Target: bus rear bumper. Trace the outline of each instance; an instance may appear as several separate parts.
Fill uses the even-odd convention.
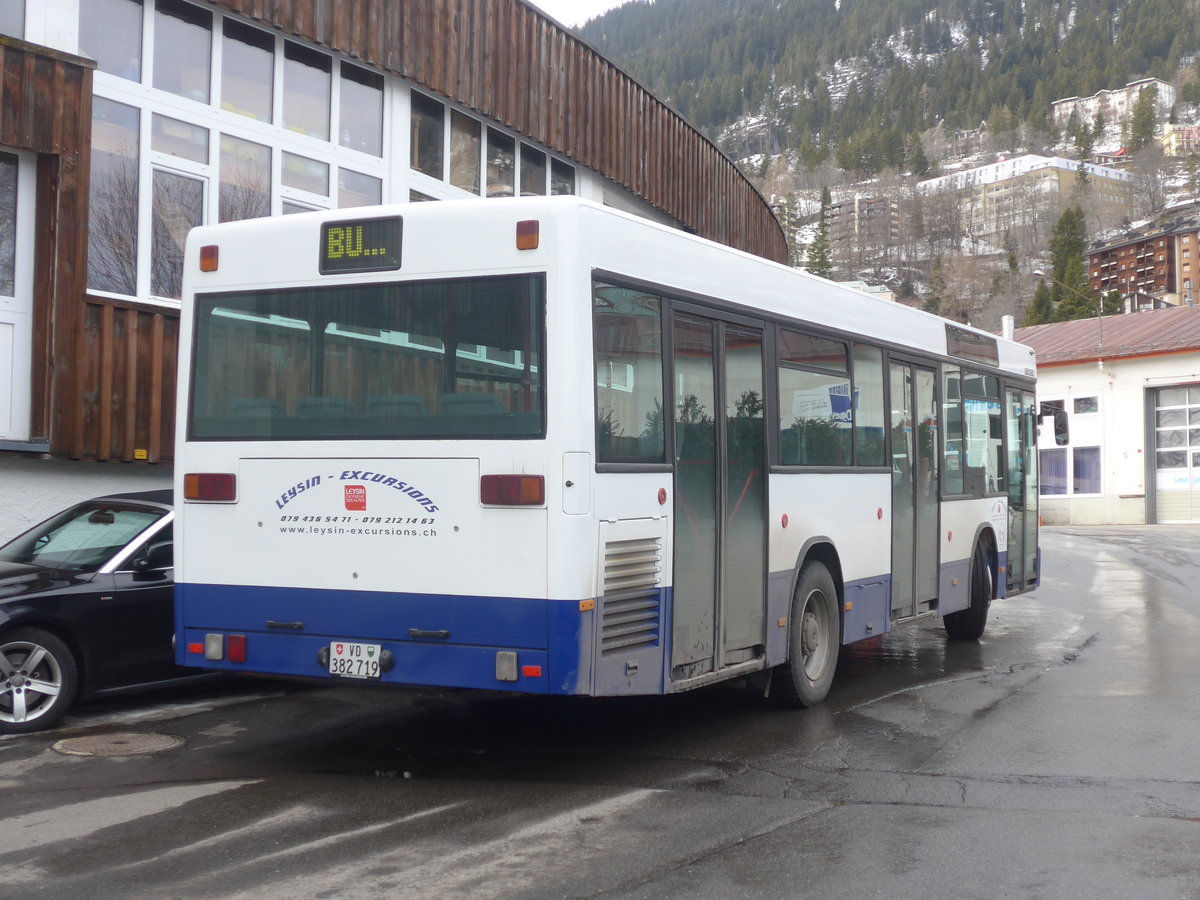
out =
[[[176,628],[176,661],[181,665],[226,671],[322,680],[332,683],[401,685],[481,689],[563,695],[590,693],[591,613],[580,611],[580,602],[522,598],[442,597],[418,595],[214,585],[177,584],[175,600]],[[377,648],[379,665],[366,667],[369,677],[331,674],[329,660],[339,646],[351,643]]]

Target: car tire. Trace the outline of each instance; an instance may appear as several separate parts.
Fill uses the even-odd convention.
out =
[[[802,569],[792,601],[788,635],[788,662],[776,667],[769,695],[778,705],[795,708],[806,708],[822,702],[828,694],[835,673],[841,641],[841,625],[837,589],[828,569],[820,562],[808,562]]]
[[[58,721],[75,700],[78,687],[78,663],[71,649],[56,635],[40,628],[20,627],[0,635],[0,733],[15,734],[29,733],[50,727]]]

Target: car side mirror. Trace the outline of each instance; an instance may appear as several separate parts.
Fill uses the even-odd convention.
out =
[[[133,563],[133,568],[136,572],[143,573],[153,572],[171,568],[173,564],[173,543],[169,541],[163,541],[150,546],[145,554]]]

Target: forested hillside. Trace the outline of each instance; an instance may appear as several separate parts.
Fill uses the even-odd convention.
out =
[[[845,140],[880,140],[899,158],[907,137],[943,122],[948,129],[973,128],[986,119],[993,132],[1011,130],[1021,122],[1049,133],[1051,100],[1117,87],[1144,75],[1177,81],[1181,59],[1189,63],[1200,48],[1200,0],[820,0],[658,0],[626,4],[586,24],[580,34],[712,136],[744,116],[766,116],[775,150],[790,147],[812,164]],[[1181,101],[1200,101],[1200,80],[1181,85]]]

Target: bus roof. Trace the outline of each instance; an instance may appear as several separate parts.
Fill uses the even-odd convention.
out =
[[[372,280],[392,277],[425,279],[501,271],[538,271],[559,265],[565,273],[584,272],[631,285],[653,286],[672,296],[731,305],[750,315],[799,320],[812,326],[918,351],[960,357],[1032,378],[1036,369],[1033,351],[1025,345],[895,302],[884,300],[807,273],[575,196],[471,199],[324,211],[198,227],[190,233],[185,256],[185,293],[293,287],[363,280],[364,272],[321,273],[322,227],[398,218],[397,266],[369,274]],[[517,249],[517,222],[537,222],[538,244],[534,250]],[[218,247],[219,261],[216,271],[200,272],[200,247]],[[983,356],[971,355],[974,347],[985,347]]]

